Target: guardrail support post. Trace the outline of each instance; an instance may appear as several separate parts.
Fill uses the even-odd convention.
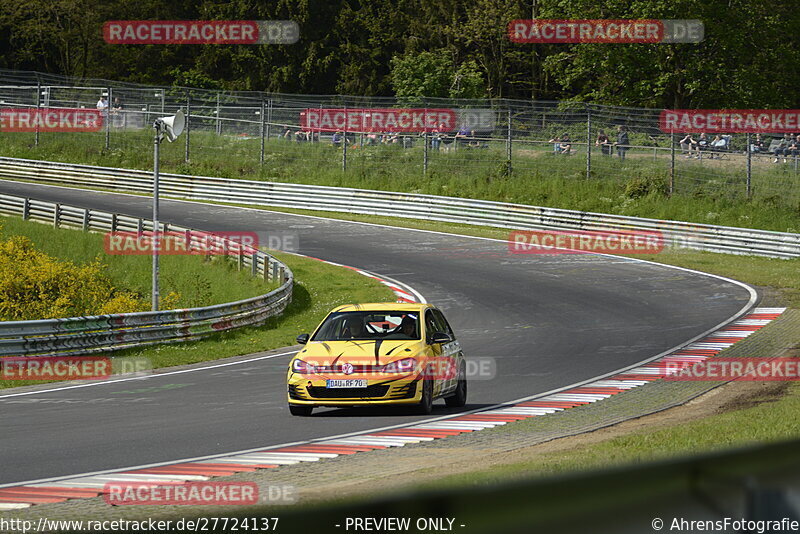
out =
[[[61,205],[57,202],[54,207],[54,211],[53,224],[54,228],[58,228],[59,227],[60,219],[60,215]]]
[[[277,262],[276,262],[272,264],[271,275],[271,280],[277,280],[278,278],[279,270],[279,266]]]
[[[111,217],[111,232],[115,232],[117,227],[117,222],[118,215],[114,212]]]
[[[267,282],[269,279],[269,256],[265,254],[263,256],[262,269],[262,273],[263,281]]]
[[[82,229],[85,233],[89,230],[90,220],[90,210],[86,208],[84,208],[83,212],[82,225]]]
[[[749,199],[751,196],[751,181],[752,177],[751,170],[751,134],[747,132],[746,144],[747,142],[746,159],[746,194]]]
[[[243,249],[241,245],[239,245],[238,248],[238,270],[242,270],[244,263],[244,253]]]
[[[251,256],[251,276],[256,277],[258,273],[258,256],[257,252],[254,251]]]
[[[30,199],[26,197],[23,202],[22,216],[23,220],[27,220],[29,219],[30,211]]]
[[[137,234],[140,235],[143,233],[144,229],[144,224],[142,219],[140,218],[138,219],[137,220]]]

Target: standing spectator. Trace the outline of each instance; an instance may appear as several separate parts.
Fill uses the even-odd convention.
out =
[[[336,131],[332,137],[332,145],[338,148],[342,146],[343,139],[342,136],[342,132],[340,131]]]
[[[433,129],[431,133],[432,133],[431,144],[432,149],[437,151],[440,149],[441,141],[441,135],[445,128],[444,123],[440,123],[438,127]]]
[[[118,127],[122,127],[124,124],[124,117],[122,113],[123,106],[119,97],[115,97],[113,102],[111,106],[111,114],[113,122],[113,126]]]
[[[96,109],[100,112],[104,123],[108,120],[108,116],[109,106],[106,96],[101,96],[96,105]]]
[[[600,147],[603,155],[611,156],[612,149],[612,145],[608,136],[602,129],[600,129],[595,144],[595,145]]]
[[[625,160],[626,152],[629,148],[629,140],[628,135],[626,131],[622,125],[617,126],[617,138],[615,144],[617,148],[617,153],[621,160]]]
[[[685,153],[685,158],[692,158],[692,150],[695,150],[699,155],[699,150],[697,145],[697,141],[693,138],[691,133],[687,133],[684,138],[679,141],[679,145]]]

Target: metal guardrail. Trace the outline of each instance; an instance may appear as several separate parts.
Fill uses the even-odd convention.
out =
[[[128,313],[40,320],[0,322],[0,356],[33,356],[86,354],[111,351],[160,343],[194,340],[212,334],[263,323],[266,319],[281,313],[292,299],[293,274],[287,265],[267,254],[219,236],[226,253],[236,258],[240,269],[248,269],[252,275],[282,282],[280,287],[266,294],[238,301],[198,308]],[[86,231],[122,232],[153,232],[152,221],[111,213],[7,195],[0,195],[0,214],[21,216],[25,219],[49,222],[56,226],[78,227]],[[180,232],[186,234],[187,248],[200,246],[209,233],[166,224],[158,226],[165,232]]]
[[[170,174],[161,173],[160,187],[163,194],[188,199],[399,217],[515,229],[541,229],[595,231],[657,231],[663,234],[665,243],[669,246],[734,254],[745,254],[781,258],[800,258],[800,234],[622,216],[490,201],[383,191]],[[153,178],[145,171],[0,157],[0,178],[104,189],[115,191],[151,192]]]

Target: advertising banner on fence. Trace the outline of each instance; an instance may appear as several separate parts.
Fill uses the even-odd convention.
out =
[[[511,41],[519,43],[545,43],[556,44],[589,43],[621,44],[628,43],[700,43],[704,37],[704,24],[699,20],[667,19],[663,20],[649,19],[517,19],[510,22],[508,26],[508,33]]]
[[[100,131],[103,126],[103,114],[100,110],[79,108],[1,108],[0,113],[0,132],[95,132]]]
[[[800,132],[800,110],[756,110],[752,109],[738,110],[716,110],[712,109],[692,110],[665,110],[661,112],[659,120],[659,127],[664,133],[681,132],[735,133],[775,133]]]
[[[435,130],[450,132],[462,128],[478,131],[494,130],[495,122],[495,111],[490,109],[409,108],[308,108],[300,113],[299,123],[302,129],[317,132],[349,131],[354,132],[386,132],[417,133],[430,132]]]

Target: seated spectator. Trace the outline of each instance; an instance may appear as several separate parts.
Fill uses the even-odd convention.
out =
[[[612,151],[612,145],[610,139],[606,133],[601,129],[598,134],[595,145],[600,147],[603,155],[611,156]]]
[[[472,148],[480,148],[481,146],[481,142],[476,136],[476,132],[473,130],[471,130],[469,140],[468,146]]]
[[[755,140],[752,140],[750,147],[751,153],[761,153],[765,152],[765,147],[760,132],[756,136]]]
[[[388,132],[384,134],[382,142],[385,144],[395,144],[397,143],[399,139],[398,134],[391,131]]]
[[[561,138],[561,142],[559,145],[559,149],[561,154],[569,154],[571,151],[571,142],[569,134],[565,133]]]
[[[548,141],[553,144],[553,153],[558,155],[561,151],[561,145],[562,139],[558,136],[556,136]]]
[[[458,144],[463,146],[469,143],[470,130],[466,126],[462,126],[455,135],[455,139]]]
[[[699,154],[699,150],[697,141],[693,137],[691,133],[687,133],[685,137],[679,141],[679,145],[684,152],[686,158],[692,158],[692,152],[693,150]]]
[[[297,142],[307,142],[311,140],[311,132],[309,131],[305,131],[298,129],[294,134],[296,143]]]
[[[774,158],[774,163],[778,163],[780,158],[782,157],[784,163],[786,163],[786,158],[789,154],[789,147],[790,143],[794,140],[790,133],[785,133],[783,138],[778,145],[774,150],[775,160]]]
[[[292,138],[292,132],[290,127],[286,127],[282,133],[280,138],[287,139],[287,140]]]
[[[333,146],[337,147],[337,148],[342,146],[343,140],[343,136],[341,131],[336,131],[332,137],[331,141]]]
[[[788,148],[789,149],[788,154],[791,156],[796,158],[800,153],[800,134],[798,134],[794,140],[790,144]]]
[[[713,141],[708,146],[712,149],[711,159],[715,159],[715,155],[713,151],[721,151],[727,147],[727,143],[725,139],[723,139],[721,135],[716,135]]]
[[[709,140],[707,136],[704,132],[702,132],[697,140],[697,149],[698,153],[701,151],[706,150],[709,146]]]

